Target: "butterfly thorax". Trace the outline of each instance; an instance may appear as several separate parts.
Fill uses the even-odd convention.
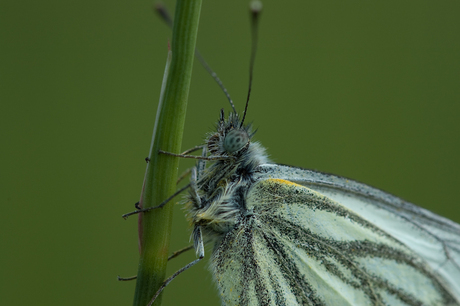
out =
[[[265,150],[259,143],[249,141],[254,134],[250,130],[250,126],[241,126],[237,115],[231,113],[227,121],[223,118],[223,110],[217,125],[217,132],[209,135],[207,139],[207,146],[210,156],[226,157],[222,160],[219,160],[206,169],[198,170],[198,179],[196,183],[196,190],[199,201],[192,195],[188,196],[190,222],[201,227],[205,235],[218,236],[232,229],[239,219],[249,213],[246,208],[244,199],[252,182],[253,173],[259,165],[268,162]]]

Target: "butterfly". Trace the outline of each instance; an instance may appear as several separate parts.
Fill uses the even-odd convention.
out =
[[[206,169],[201,160],[193,172],[191,189],[187,199],[189,218],[194,226],[193,235],[195,248],[199,257],[204,257],[203,241],[211,241],[214,245],[211,257],[211,269],[224,305],[460,305],[460,225],[370,186],[337,176],[300,168],[270,163],[264,149],[259,143],[250,141],[253,135],[249,126],[243,125],[236,113],[231,113],[226,120],[222,109],[217,125],[217,131],[207,137],[207,149],[212,157],[222,158]]]
[[[370,186],[342,177],[301,168],[271,163],[262,145],[252,140],[254,133],[249,125],[244,123],[250,94],[241,119],[230,100],[233,109],[228,116],[221,110],[214,132],[207,136],[196,166],[192,171],[189,191],[185,201],[189,219],[193,227],[192,237],[198,259],[181,270],[182,272],[205,257],[204,242],[214,245],[210,260],[210,268],[219,291],[223,305],[460,305],[460,225]],[[160,151],[180,158],[189,156]],[[207,161],[214,161],[209,167]]]

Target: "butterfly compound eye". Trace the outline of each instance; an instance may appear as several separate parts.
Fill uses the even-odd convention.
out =
[[[244,147],[247,143],[249,139],[248,134],[243,130],[231,130],[226,136],[224,142],[224,150],[228,153],[233,153],[239,150]]]

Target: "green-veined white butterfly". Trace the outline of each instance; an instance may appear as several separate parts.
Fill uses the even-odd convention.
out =
[[[198,258],[204,258],[204,240],[214,244],[211,260],[211,268],[224,305],[460,305],[460,225],[372,187],[340,177],[299,168],[270,163],[261,144],[250,141],[253,134],[234,110],[226,119],[222,110],[217,125],[217,131],[207,137],[203,158],[218,160],[207,169],[201,160],[193,172],[188,202],[189,216],[194,225],[193,236]]]
[[[215,243],[210,264],[224,305],[458,305],[460,297],[460,226],[448,220],[384,192],[354,181],[336,176],[299,168],[268,163],[264,148],[250,140],[252,134],[247,126],[241,125],[237,115],[232,112],[226,121],[222,112],[218,124],[218,132],[207,139],[211,156],[233,157],[215,163],[207,169],[198,167],[197,179],[192,179],[192,189],[188,198],[190,217],[194,225],[193,235],[198,257],[204,256],[202,235]]]

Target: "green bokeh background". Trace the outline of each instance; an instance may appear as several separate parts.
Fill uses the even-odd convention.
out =
[[[2,215],[0,226],[0,304],[5,305],[126,305],[132,304],[135,282],[116,282],[116,275],[129,276],[137,272],[137,218],[124,221],[120,215],[131,210],[139,197],[150,143],[170,32],[152,12],[150,1],[7,1],[0,2],[0,43],[1,173],[0,196]],[[275,162],[320,170],[352,178],[380,188],[460,223],[460,204],[458,200],[460,157],[460,1],[283,1],[266,0],[260,26],[260,41],[248,118],[259,130],[255,138],[264,144]],[[199,49],[224,82],[239,109],[243,108],[247,89],[250,40],[247,1],[208,1],[204,0],[198,42]],[[191,87],[183,149],[199,144],[217,119],[220,107],[229,109],[224,95],[197,63]],[[218,296],[204,262],[173,281],[164,294],[164,305],[218,305]],[[177,204],[170,252],[188,245],[189,232],[181,206]],[[168,274],[194,259],[191,252],[169,264]],[[181,170],[194,164],[190,161],[181,161]],[[166,1],[172,11],[175,2]]]

